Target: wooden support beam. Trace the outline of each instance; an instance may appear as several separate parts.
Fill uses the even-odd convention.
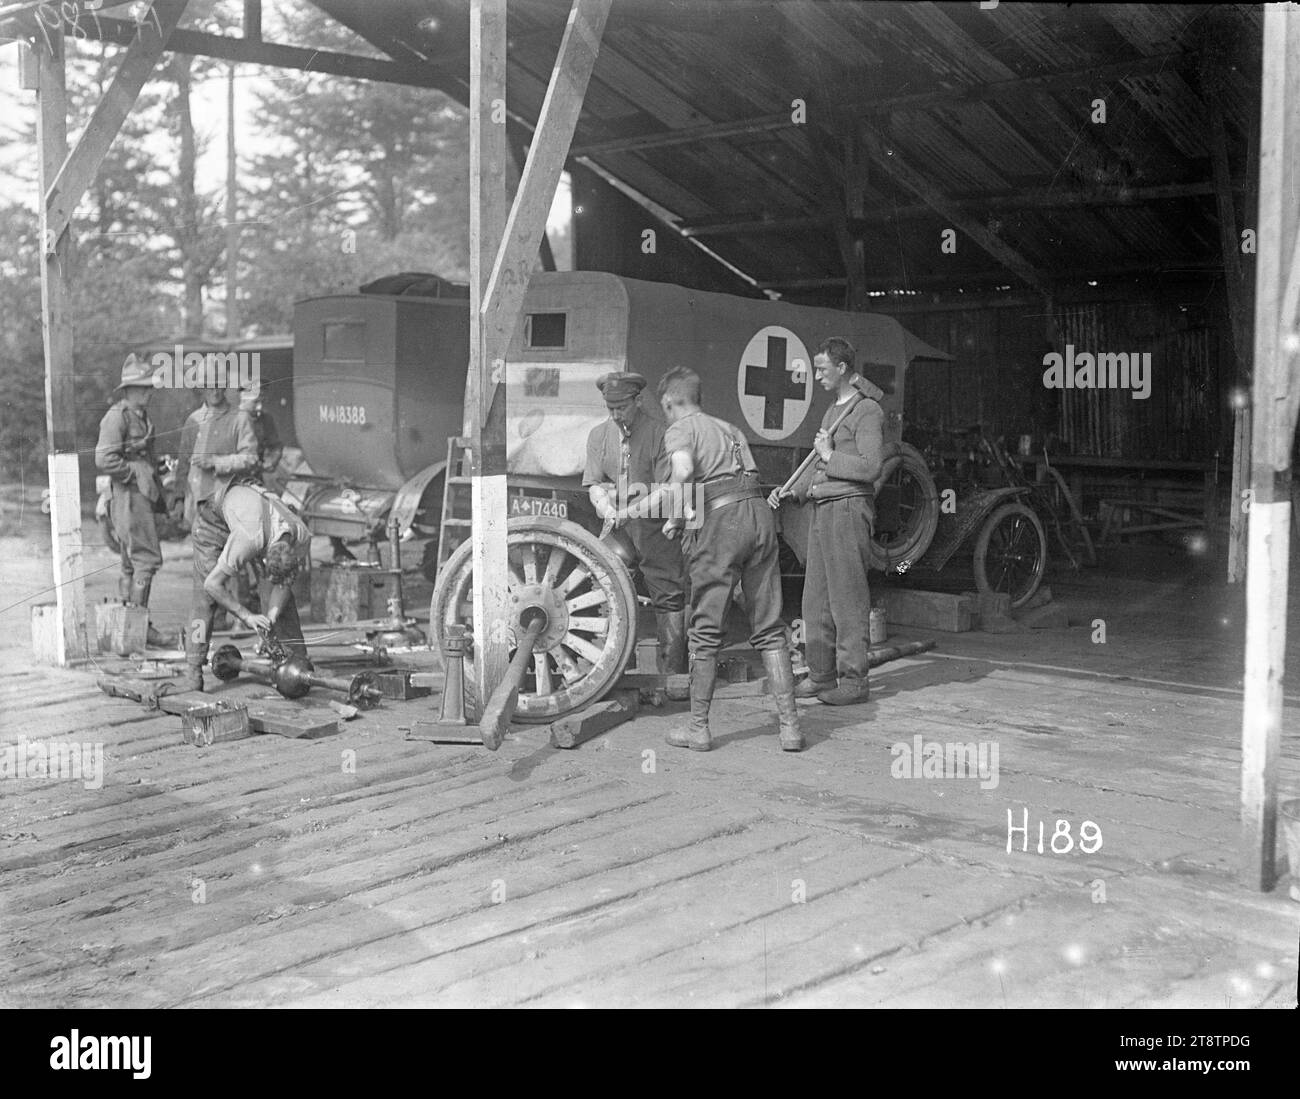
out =
[[[572,151],[573,156],[598,156],[714,140],[721,138],[766,132],[792,126],[791,113],[786,111],[730,122],[712,123],[672,130],[638,135],[578,145]]]
[[[1051,283],[1057,285],[1068,282],[1112,278],[1168,277],[1180,274],[1197,275],[1204,272],[1217,272],[1221,270],[1220,260],[1166,262],[1155,259],[1142,264],[1070,268],[1053,268]],[[936,274],[908,275],[905,287],[902,278],[872,278],[867,280],[868,291],[886,291],[927,287],[933,290],[1009,282],[1008,274],[1000,269],[943,275]],[[777,280],[761,281],[756,285],[765,290],[790,291],[833,288],[848,285],[845,276],[825,276]]]
[[[855,223],[860,225],[866,212],[865,195],[869,174],[866,155],[856,129],[849,130],[844,143],[844,207],[846,215],[846,227],[851,238],[850,250],[846,258],[846,270],[849,280],[845,306],[852,311],[864,311],[867,307],[867,286],[866,247],[861,232],[854,232],[850,226]]]
[[[486,401],[504,370],[493,371],[494,356],[482,315],[493,264],[502,243],[506,217],[506,173],[507,139],[504,109],[506,90],[506,0],[472,0],[470,11],[470,347],[464,415],[464,435],[471,439],[474,644],[478,697],[486,703],[504,677],[508,664],[508,641],[510,633],[504,412],[489,425],[485,423]]]
[[[509,615],[506,496],[505,357],[519,318],[550,208],[568,153],[612,0],[574,0],[524,168],[489,275],[481,265],[471,280],[471,374],[477,369],[478,385],[472,409],[475,447],[473,514],[475,625],[480,698],[487,700],[506,676],[509,638],[516,624]],[[504,181],[505,134],[505,0],[473,0],[471,7],[471,79],[479,84],[477,100],[471,88],[471,132],[495,124],[494,147],[499,148],[502,169],[496,179]],[[500,72],[501,122],[492,123],[489,91]],[[479,174],[471,189],[485,195],[483,156],[471,150],[471,171]],[[481,233],[475,235],[475,216],[471,209],[471,256],[485,260],[486,242]]]
[[[42,240],[41,255],[42,321],[45,362],[46,417],[53,576],[57,608],[56,645],[60,666],[89,656],[82,547],[79,466],[76,426],[76,398],[74,364],[74,337],[71,296],[71,241],[68,233],[55,233],[47,227],[47,205],[40,201]],[[67,155],[67,106],[64,39],[61,30],[50,30],[32,46],[38,64],[37,113],[38,181],[40,196],[46,195]]]
[[[571,143],[590,76],[593,71],[611,0],[574,0],[515,200],[511,208],[502,244],[495,261],[482,310],[492,354],[503,357],[518,321],[545,223]],[[487,413],[495,402],[496,386],[484,394],[483,408]]]
[[[1248,533],[1246,642],[1242,726],[1241,814],[1241,865],[1245,883],[1266,892],[1275,884],[1278,768],[1282,726],[1289,572],[1291,452],[1300,397],[1300,318],[1287,298],[1288,282],[1300,291],[1300,210],[1293,198],[1300,190],[1300,5],[1266,4],[1264,14],[1255,308],[1251,496]]]
[[[169,52],[332,75],[356,79],[451,91],[458,83],[449,72],[420,62],[388,60],[292,46],[245,37],[196,31],[188,29],[177,29],[171,36],[167,47]],[[97,21],[83,19],[78,31],[91,39],[126,44],[133,40],[138,28],[134,21],[114,18],[101,18]],[[464,89],[457,87],[460,100],[464,99]]]
[[[1131,207],[1159,201],[1216,194],[1212,180],[1190,182],[1133,187],[1117,187],[1076,191],[1048,188],[995,194],[951,196],[950,201],[963,212],[1104,207]],[[685,237],[747,235],[776,232],[782,233],[829,226],[833,220],[829,214],[766,218],[739,218],[706,222],[685,222],[679,229]],[[891,224],[901,220],[935,216],[934,208],[922,203],[866,211],[860,216],[847,219],[850,233],[860,234],[866,226]],[[1246,180],[1232,180],[1231,189],[1239,194],[1247,189]]]
[[[1214,189],[1217,206],[1220,242],[1231,331],[1238,379],[1244,382],[1250,375],[1249,316],[1238,224],[1231,181],[1226,129],[1222,107],[1222,73],[1211,63],[1209,54],[1204,54],[1206,63],[1202,73],[1202,96],[1208,103]]]
[[[243,0],[242,36],[251,43],[260,43],[262,39],[262,0]]]
[[[939,108],[1066,89],[1103,82],[1154,75],[1194,61],[1196,54],[1179,52],[1162,54],[1060,73],[1007,79],[979,85],[831,105],[832,109],[854,118]],[[789,112],[780,112],[726,122],[715,122],[672,130],[632,135],[583,144],[574,149],[574,156],[596,156],[661,148],[780,130],[792,124]]]
[[[903,160],[896,149],[891,148],[875,134],[863,132],[863,143],[873,162],[878,168],[915,194],[957,229],[1028,285],[1041,291],[1045,290],[1045,281],[1038,271],[1023,257],[983,225],[968,216],[923,175]]]
[[[47,209],[46,226],[56,239],[68,228],[77,205],[94,180],[103,160],[144,85],[153,72],[168,39],[175,29],[187,5],[187,0],[155,0],[152,18],[147,18],[139,24],[111,84],[97,105],[76,147],[63,163],[51,184],[44,192]]]
[[[818,127],[804,126],[803,131],[813,164],[818,185],[818,197],[832,228],[845,272],[846,300],[850,309],[859,311],[864,308],[866,299],[865,264],[860,264],[857,243],[848,228],[847,198],[851,188],[848,176],[847,157],[842,172],[838,171],[824,144],[825,139]],[[835,187],[833,181],[843,176],[843,188]]]
[[[1251,480],[1251,413],[1249,407],[1234,409],[1231,490],[1229,508],[1228,582],[1241,583],[1246,579],[1248,514],[1244,505],[1244,494]]]

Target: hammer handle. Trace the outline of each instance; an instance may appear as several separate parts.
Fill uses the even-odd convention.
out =
[[[800,480],[817,457],[817,453],[814,448],[803,460],[792,475],[781,487],[779,492],[784,493],[790,491],[796,483]],[[850,401],[842,413],[835,419],[827,430],[827,435],[832,435],[861,401],[865,399],[865,395],[860,394]]]

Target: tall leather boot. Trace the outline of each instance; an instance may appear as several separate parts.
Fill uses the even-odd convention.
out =
[[[187,635],[185,639],[186,667],[178,682],[179,689],[183,691],[204,691],[203,667],[207,659],[209,646],[208,642],[197,642]]]
[[[152,581],[152,576],[142,577],[137,577],[133,579],[130,601],[138,606],[148,608]],[[151,618],[147,626],[147,646],[154,648],[162,648],[167,646],[167,640],[154,628]]]
[[[656,617],[659,654],[659,673],[665,675],[679,675],[686,670],[686,630],[685,611],[657,612]],[[668,699],[674,701],[686,701],[690,696],[689,692],[676,688],[666,687],[664,692]]]
[[[800,751],[805,747],[797,711],[792,665],[789,651],[784,648],[762,650],[762,656],[770,690],[775,701],[779,724],[779,736],[781,748],[786,751]]]
[[[717,672],[717,655],[694,655],[691,662],[690,685],[691,716],[689,726],[685,730],[678,728],[669,733],[667,740],[670,745],[708,752],[712,746],[708,720]]]
[[[119,598],[122,603],[126,604],[132,602],[133,576],[130,574],[124,574],[119,577]]]

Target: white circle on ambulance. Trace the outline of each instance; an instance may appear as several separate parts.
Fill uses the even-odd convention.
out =
[[[738,402],[750,429],[764,439],[778,440],[788,437],[800,427],[811,405],[813,374],[810,357],[804,344],[794,332],[781,326],[771,325],[759,330],[750,340],[740,360],[737,381]]]

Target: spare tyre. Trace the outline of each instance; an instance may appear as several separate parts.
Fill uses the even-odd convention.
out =
[[[938,490],[924,456],[910,444],[900,443],[899,456],[887,464],[883,481],[877,483],[876,496],[877,521],[871,541],[869,567],[883,572],[914,564],[928,549],[936,533],[939,516]]]

